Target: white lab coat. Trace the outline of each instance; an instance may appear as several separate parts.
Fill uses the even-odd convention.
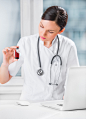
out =
[[[53,39],[52,46],[49,48],[48,48],[44,46],[44,43],[41,39],[39,43],[40,56],[42,68],[44,72],[44,74],[43,76],[39,76],[37,75],[37,71],[39,68],[38,56],[37,47],[37,43],[39,34],[34,34],[36,35],[31,35],[20,39],[17,45],[19,46],[20,50],[20,59],[17,61],[9,65],[9,71],[10,75],[15,76],[22,64],[24,64],[24,73],[25,77],[22,93],[20,99],[21,100],[26,100],[35,102],[40,101],[60,99],[62,99],[62,98],[64,94],[64,87],[67,74],[68,68],[70,68],[72,66],[78,66],[79,64],[78,60],[76,47],[73,41],[61,35],[57,35],[59,36],[60,44],[60,46],[58,54],[61,58],[62,59],[62,63],[59,80],[58,81],[59,64],[57,60],[54,60],[51,70],[51,74],[52,74],[51,78],[51,82],[57,82],[58,84],[58,86],[54,85],[49,85],[50,81],[50,64],[52,57],[56,54],[58,46],[58,41],[56,36],[54,40]],[[57,67],[56,65],[57,63]]]

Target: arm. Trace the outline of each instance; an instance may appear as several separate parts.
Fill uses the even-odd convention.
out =
[[[0,70],[0,83],[3,84],[9,81],[12,77],[9,73],[8,70],[8,66],[4,65],[4,63],[2,63]]]
[[[67,71],[68,69],[69,68],[73,66],[79,66],[79,62],[78,58],[77,51],[75,44],[71,47],[71,48],[69,52],[67,63]]]
[[[16,58],[15,60],[14,54],[14,50],[15,50],[17,46],[12,46],[14,47],[6,48],[2,51],[3,53],[3,62],[0,68],[0,83],[3,84],[9,81],[12,77],[9,73],[8,68],[9,65],[14,62],[18,60]]]

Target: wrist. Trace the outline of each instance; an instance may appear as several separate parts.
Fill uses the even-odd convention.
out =
[[[8,67],[9,65],[10,64],[2,63],[2,66]]]

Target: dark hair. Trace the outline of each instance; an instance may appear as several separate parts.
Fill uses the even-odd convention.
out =
[[[68,18],[68,14],[67,14],[66,10],[65,10],[62,8],[58,6],[52,6],[48,8],[47,8],[45,12],[43,14],[41,18],[41,19],[46,20],[55,21],[57,25],[61,28],[60,31],[66,26]]]

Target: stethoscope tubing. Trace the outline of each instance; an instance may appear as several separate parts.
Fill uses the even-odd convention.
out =
[[[37,47],[38,55],[39,66],[40,68],[41,69],[37,70],[37,74],[40,76],[42,76],[44,73],[43,69],[42,71],[41,62],[39,48],[39,43],[40,37],[38,37]],[[52,66],[53,61],[55,57],[59,57],[60,61],[60,65],[62,65],[62,60],[60,56],[58,55],[60,43],[58,35],[57,36],[58,42],[58,46],[56,55],[54,55],[51,61],[51,66]],[[51,67],[50,68],[50,81],[49,85],[57,85],[58,86],[57,82],[56,84],[51,83]],[[59,75],[60,75],[60,74],[59,73]]]

